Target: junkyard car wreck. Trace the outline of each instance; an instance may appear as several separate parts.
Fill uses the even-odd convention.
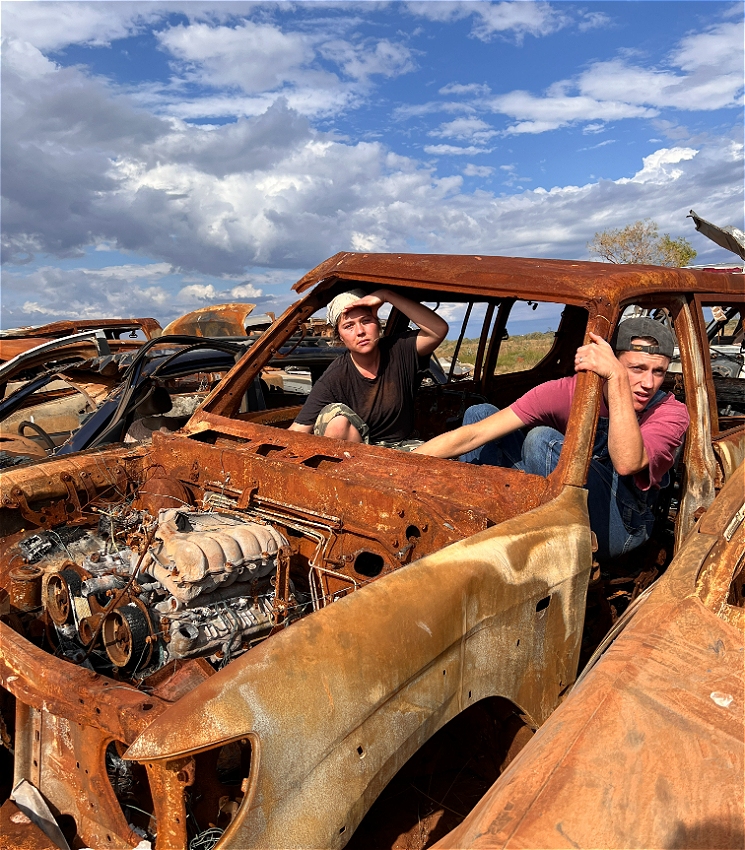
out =
[[[740,277],[687,270],[493,257],[341,254],[318,265],[295,285],[301,298],[264,332],[177,433],[154,432],[151,445],[103,446],[2,472],[1,519],[3,743],[13,758],[13,788],[24,779],[40,793],[71,846],[128,848],[146,839],[157,848],[341,848],[348,843],[369,809],[408,760],[453,719],[488,709],[503,737],[522,741],[545,723],[572,687],[579,670],[618,619],[662,572],[672,585],[688,539],[744,461],[745,419],[741,379],[713,375],[705,325],[712,307],[725,309],[732,337],[741,336],[745,298]],[[680,350],[680,368],[664,385],[687,405],[691,422],[673,482],[659,495],[654,535],[631,559],[597,563],[584,486],[600,407],[601,378],[581,373],[559,466],[548,477],[348,443],[288,430],[299,409],[299,395],[266,385],[265,372],[333,296],[352,288],[388,288],[461,318],[460,338],[479,338],[474,367],[466,379],[424,380],[417,397],[417,429],[424,440],[459,425],[466,407],[486,400],[503,408],[538,383],[572,374],[574,353],[591,331],[608,340],[624,312],[643,311],[671,324]],[[504,341],[525,311],[556,322],[536,363],[504,369]],[[735,623],[743,608],[743,555],[734,546],[718,561],[716,580]],[[743,506],[731,497],[716,516],[732,539],[743,541]],[[393,310],[384,332],[404,331],[409,320]],[[680,569],[695,570],[690,550]]]

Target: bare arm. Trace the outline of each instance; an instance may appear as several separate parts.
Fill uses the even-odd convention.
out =
[[[376,315],[383,303],[389,302],[420,328],[416,341],[417,355],[424,356],[431,354],[445,337],[448,330],[448,324],[432,310],[419,303],[387,289],[380,289],[359,300],[350,306],[369,306]]]
[[[463,426],[452,431],[441,434],[413,450],[417,453],[444,458],[456,457],[479,447],[486,443],[504,436],[524,426],[523,422],[509,407],[495,413],[479,422]]]
[[[613,466],[619,475],[633,475],[645,469],[649,463],[633,402],[627,371],[615,355],[610,345],[602,337],[590,332],[591,342],[579,348],[575,360],[575,371],[593,371],[606,380],[606,398],[609,414],[608,449]]]
[[[313,425],[304,425],[294,422],[289,426],[288,430],[298,431],[305,433],[312,433]]]

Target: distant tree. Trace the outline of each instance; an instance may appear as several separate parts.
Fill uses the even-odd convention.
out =
[[[623,264],[647,264],[677,267],[688,266],[698,253],[685,238],[672,239],[668,234],[659,235],[657,223],[648,219],[639,221],[618,229],[610,229],[595,233],[593,239],[586,245],[591,255],[597,256],[608,262]]]

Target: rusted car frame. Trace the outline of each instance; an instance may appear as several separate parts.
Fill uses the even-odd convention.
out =
[[[606,629],[607,604],[591,615],[587,595],[600,584],[583,490],[600,402],[600,381],[595,375],[581,375],[561,462],[549,479],[334,441],[288,430],[298,403],[281,395],[259,412],[246,409],[246,394],[269,363],[331,297],[350,286],[390,286],[420,300],[481,305],[485,329],[470,379],[420,389],[417,421],[423,437],[454,426],[467,403],[487,399],[504,406],[539,381],[572,373],[573,352],[591,330],[607,338],[628,305],[667,310],[675,326],[683,367],[671,386],[687,403],[692,423],[682,457],[675,526],[665,525],[669,543],[648,554],[663,567],[743,461],[745,422],[739,417],[720,418],[701,304],[744,304],[741,288],[731,276],[681,270],[511,258],[340,254],[320,265],[295,286],[304,296],[270,327],[204,402],[180,434],[155,434],[151,448],[102,449],[3,473],[1,569],[10,594],[2,629],[2,684],[15,700],[15,778],[32,781],[72,832],[93,847],[129,847],[145,833],[161,848],[179,847],[215,828],[220,847],[343,847],[377,796],[408,758],[451,719],[491,696],[506,700],[522,723],[533,730],[545,723],[575,679],[588,625]],[[257,530],[272,528],[281,542],[271,556],[271,589],[253,595],[255,613],[268,604],[260,631],[246,632],[245,644],[205,658],[173,656],[178,618],[138,615],[150,628],[133,659],[134,621],[121,605],[143,608],[133,587],[140,565],[105,598],[89,597],[83,618],[80,585],[97,577],[99,568],[69,562],[63,550],[46,556],[40,567],[23,561],[31,533],[66,528],[90,529],[103,513],[115,514],[125,501],[151,515],[187,501],[181,515],[202,523],[195,506]],[[536,367],[503,376],[494,371],[512,306],[528,300],[562,305],[563,317],[549,351]],[[179,536],[161,515],[160,525],[143,519],[126,533],[134,559],[151,558]],[[47,649],[55,634],[69,635],[75,646],[60,643],[53,658]],[[404,328],[406,318],[393,313],[386,331]],[[107,623],[108,645],[97,644],[100,623]],[[39,617],[39,591],[50,616]],[[137,790],[135,803],[117,780]],[[195,634],[184,627],[178,641]]]

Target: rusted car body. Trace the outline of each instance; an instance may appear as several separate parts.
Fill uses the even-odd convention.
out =
[[[684,270],[488,257],[336,254],[295,285],[302,297],[262,335],[177,434],[156,433],[149,448],[104,448],[3,473],[0,568],[8,595],[0,629],[7,735],[15,755],[14,782],[25,779],[39,790],[68,834],[92,847],[133,847],[144,837],[161,850],[214,839],[220,848],[343,847],[377,797],[407,760],[452,719],[496,698],[528,730],[542,727],[572,685],[580,663],[622,612],[667,565],[744,460],[745,417],[720,412],[716,396],[723,380],[712,376],[704,312],[710,305],[745,307],[745,293],[733,277]],[[688,406],[692,421],[680,462],[677,490],[662,502],[659,532],[631,565],[594,563],[585,484],[600,403],[600,378],[581,374],[560,463],[548,479],[512,470],[473,466],[370,446],[348,444],[287,430],[299,409],[297,397],[270,391],[261,410],[246,403],[264,369],[334,295],[353,286],[371,290],[382,285],[463,313],[462,330],[480,324],[477,360],[469,378],[421,387],[417,401],[418,429],[424,438],[458,425],[466,406],[486,399],[504,407],[536,383],[572,373],[574,352],[591,330],[608,339],[623,312],[631,306],[665,311],[673,323],[681,354],[681,373],[670,376],[670,387]],[[506,373],[496,370],[511,312],[540,305],[562,317],[540,363]],[[406,329],[407,319],[392,312],[386,333]]]
[[[256,335],[275,319],[273,315],[250,316],[255,304],[217,304],[186,314],[162,329],[155,319],[129,319],[68,321],[0,333],[0,378],[0,467],[49,455],[74,435],[80,427],[118,387],[141,349],[160,345],[163,352],[176,336],[211,337],[253,341]],[[165,417],[172,431],[193,412],[197,402],[203,399],[225,370],[223,365],[214,376],[195,374],[197,391],[188,398],[185,385],[179,395],[181,402]]]
[[[29,457],[43,457],[79,427],[81,417],[91,413],[119,381],[119,372],[114,360],[136,351],[143,342],[161,336],[161,325],[151,318],[61,321],[35,327],[29,327],[0,332],[0,402],[7,400],[14,393],[35,379],[39,385],[17,410],[0,418],[0,450],[10,455]]]
[[[462,824],[434,846],[440,850],[493,850],[511,847],[578,848],[676,847],[737,848],[745,844],[744,636],[745,632],[745,469],[740,465],[650,593],[618,623],[624,628],[595,665],[589,667],[571,693]]]

